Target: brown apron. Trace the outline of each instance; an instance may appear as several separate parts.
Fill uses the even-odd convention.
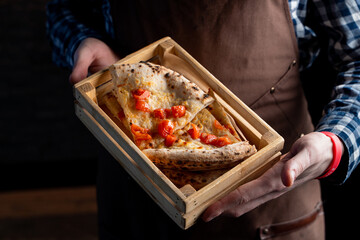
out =
[[[144,0],[120,1],[110,1],[113,20],[120,54],[127,54],[163,37],[170,36],[185,49],[286,139],[284,152],[289,150],[292,143],[303,134],[311,132],[313,128],[299,78],[298,63],[298,48],[287,0],[257,0],[223,1],[197,0],[168,1],[162,0],[148,1]],[[187,239],[324,239],[324,220],[321,208],[320,184],[315,179],[274,200],[268,202],[239,218],[230,218],[220,217],[209,223],[200,222],[186,231]]]

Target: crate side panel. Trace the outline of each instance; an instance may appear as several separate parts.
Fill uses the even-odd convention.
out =
[[[92,133],[98,140],[112,155],[119,163],[131,176],[147,193],[181,228],[184,228],[184,220],[182,216],[183,214],[178,209],[174,203],[161,189],[157,184],[153,182],[131,158],[127,153],[106,131],[87,111],[77,104],[76,105],[76,114],[79,118],[88,128]]]

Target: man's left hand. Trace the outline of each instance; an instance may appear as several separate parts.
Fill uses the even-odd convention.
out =
[[[239,187],[223,198],[211,205],[202,215],[202,219],[207,222],[221,215],[223,216],[238,217],[264,203],[268,201],[276,198],[296,187],[321,175],[328,167],[333,159],[332,144],[330,138],[321,133],[313,132],[298,139],[293,145],[290,151],[286,154],[282,156],[278,163],[264,173],[262,176]]]

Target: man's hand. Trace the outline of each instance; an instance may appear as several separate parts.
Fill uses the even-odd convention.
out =
[[[74,84],[82,80],[87,77],[88,73],[94,73],[105,68],[119,60],[119,57],[103,42],[97,39],[93,38],[88,38],[83,40],[77,49],[74,55],[74,65],[73,70],[69,78],[70,83]]]
[[[286,155],[282,156],[281,160],[277,163],[260,177],[239,187],[229,194],[209,207],[202,215],[203,220],[207,222],[220,215],[234,217],[238,217],[264,203],[278,197],[295,187],[300,185],[321,175],[328,167],[333,159],[332,144],[330,138],[321,133],[313,132],[298,139],[293,145],[291,149]]]

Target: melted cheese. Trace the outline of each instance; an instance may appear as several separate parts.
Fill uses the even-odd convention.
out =
[[[153,147],[164,145],[164,139],[160,137],[156,136],[158,125],[161,120],[154,117],[152,113],[156,108],[169,109],[174,106],[178,105],[182,105],[186,107],[185,115],[179,118],[168,117],[174,124],[176,130],[180,129],[187,125],[195,116],[200,111],[214,100],[206,94],[195,85],[180,75],[170,70],[160,66],[147,63],[141,63],[137,64],[132,64],[110,67],[113,79],[115,94],[119,103],[123,109],[124,113],[129,125],[135,124],[143,128],[150,129],[154,139],[141,147],[149,148],[149,144]],[[146,112],[140,111],[135,108],[136,104],[136,100],[133,96],[132,92],[138,89],[143,89],[149,91],[150,95],[146,100],[151,112]],[[198,146],[190,141],[182,140],[181,144],[192,148]],[[180,144],[180,140],[176,144]]]

